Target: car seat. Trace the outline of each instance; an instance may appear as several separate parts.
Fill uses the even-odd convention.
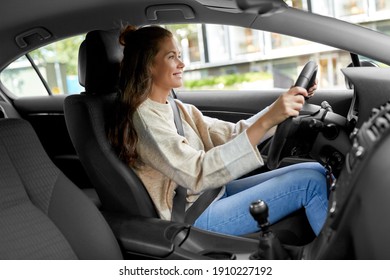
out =
[[[120,63],[123,55],[123,49],[119,42],[119,30],[99,31],[89,32],[86,36],[85,40],[81,45],[79,51],[79,83],[85,87],[85,92],[79,95],[72,95],[65,98],[64,109],[66,122],[71,139],[81,162],[94,187],[102,203],[101,210],[122,213],[130,215],[158,218],[156,210],[148,193],[140,180],[133,170],[123,163],[113,151],[108,140],[106,130],[107,122],[113,114],[115,102]]]
[[[32,126],[25,120],[14,118],[2,118],[0,122],[0,152],[1,156],[0,167],[0,259],[122,259],[122,254],[116,239],[101,213],[79,188],[72,183],[54,164],[47,155]]]

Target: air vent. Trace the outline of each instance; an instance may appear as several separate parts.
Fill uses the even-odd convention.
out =
[[[388,101],[387,103],[383,105],[378,108],[374,108],[371,113],[370,119],[371,125],[368,127],[367,132],[371,139],[374,141],[380,137],[383,133],[389,129],[390,125],[390,104]]]

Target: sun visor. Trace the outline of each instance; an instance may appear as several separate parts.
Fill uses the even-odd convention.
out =
[[[224,12],[237,13],[242,13],[242,10],[239,8],[238,7],[236,0],[223,0],[225,1],[217,0],[196,0],[197,2],[210,9],[211,9]]]
[[[226,12],[235,13],[240,13],[244,12],[262,15],[269,14],[283,10],[289,6],[282,0],[223,0],[225,1],[217,0],[195,0],[204,6],[210,9]]]
[[[265,15],[272,14],[277,12],[284,11],[289,6],[282,0],[236,0],[238,8],[245,12],[257,14],[261,15]]]

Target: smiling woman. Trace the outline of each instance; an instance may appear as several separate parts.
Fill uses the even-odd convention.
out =
[[[242,183],[238,178],[255,169],[261,167],[264,163],[256,147],[267,135],[272,134],[272,128],[287,118],[298,114],[305,97],[317,87],[314,81],[307,88],[295,87],[283,94],[270,106],[249,119],[235,124],[205,117],[196,107],[174,101],[171,109],[168,99],[173,89],[182,85],[182,74],[184,65],[180,58],[180,51],[172,33],[162,27],[149,26],[136,29],[130,25],[121,34],[121,41],[125,46],[121,69],[117,108],[114,122],[110,125],[109,137],[120,158],[136,171],[152,199],[160,217],[164,220],[181,221],[176,219],[176,200],[179,193],[183,188],[185,209],[189,209],[206,193],[214,189],[218,190],[217,198],[195,217],[195,226],[203,229],[231,235],[240,235],[254,233],[259,229],[247,209],[253,197],[261,197],[270,203],[270,220],[273,224],[288,215],[304,207],[314,232],[318,235],[325,219],[327,208],[327,196],[325,170],[321,165],[311,163],[282,169],[277,172],[266,174],[267,180],[261,174]],[[144,78],[143,89],[132,81],[139,81]],[[180,113],[173,120],[175,105]],[[136,46],[129,44],[136,38],[140,44]],[[303,170],[307,175],[300,179],[299,173]],[[178,134],[179,124],[183,126],[182,132]],[[281,207],[288,201],[289,207]],[[232,209],[227,205],[236,205]]]
[[[166,104],[166,97],[161,100],[161,91],[166,92],[165,96],[169,95],[172,89],[181,87],[183,84],[182,78],[183,74],[183,70],[185,66],[181,59],[181,52],[176,41],[173,37],[167,37],[159,42],[159,52],[155,55],[153,63],[151,67],[151,78],[153,82],[149,98],[161,103]]]

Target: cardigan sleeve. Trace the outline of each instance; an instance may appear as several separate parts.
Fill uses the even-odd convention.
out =
[[[206,135],[210,137],[210,141],[215,145],[220,145],[225,143],[236,137],[238,135],[243,132],[252,124],[268,111],[270,107],[267,107],[251,117],[247,119],[243,119],[236,123],[233,123],[205,116],[193,105],[183,104],[179,101],[179,105],[181,105],[182,110],[186,114],[187,111],[190,116],[186,118],[192,120],[196,121],[195,125],[202,135]],[[264,141],[273,136],[276,126],[268,131],[258,144],[262,143]],[[206,132],[201,130],[207,130]]]

